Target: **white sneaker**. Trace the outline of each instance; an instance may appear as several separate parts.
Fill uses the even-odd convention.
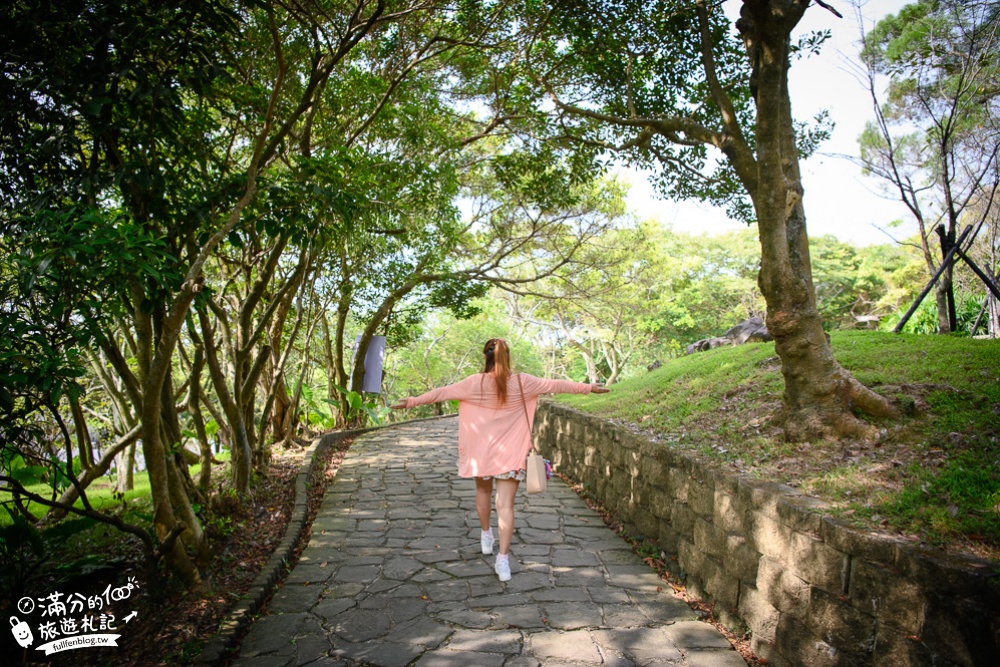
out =
[[[483,555],[491,555],[494,543],[494,537],[491,530],[490,532],[482,533],[481,536],[481,547]]]
[[[501,582],[505,582],[511,580],[511,572],[509,560],[500,561],[499,558],[495,565],[495,570]]]

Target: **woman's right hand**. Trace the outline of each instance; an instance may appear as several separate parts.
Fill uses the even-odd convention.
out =
[[[596,384],[591,384],[591,393],[598,393],[596,394],[608,393],[610,390],[602,385]]]

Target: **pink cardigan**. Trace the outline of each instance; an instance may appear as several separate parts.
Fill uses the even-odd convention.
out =
[[[480,373],[468,377],[457,383],[432,390],[420,396],[407,398],[405,402],[406,408],[448,400],[459,400],[459,476],[464,478],[490,476],[524,468],[531,445],[531,430],[538,396],[542,394],[559,393],[590,394],[591,384],[562,380],[543,379],[520,373],[530,423],[526,420],[517,378],[518,374],[512,375],[507,382],[507,401],[503,406],[499,405],[495,382],[491,376]]]

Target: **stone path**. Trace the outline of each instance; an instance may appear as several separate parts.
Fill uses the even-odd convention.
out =
[[[251,626],[232,665],[239,667],[331,666],[510,667],[608,665],[616,666],[745,667],[745,663],[715,628],[697,620],[690,607],[658,588],[664,585],[569,487],[554,478],[546,494],[529,498],[519,489],[510,583],[500,584],[492,568],[495,556],[481,555],[472,481],[457,478],[457,419],[446,419],[384,429],[357,439],[327,492],[306,550],[262,615]]]

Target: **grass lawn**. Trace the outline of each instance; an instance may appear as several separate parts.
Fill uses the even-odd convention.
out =
[[[147,472],[138,470],[134,475],[134,489],[125,492],[123,498],[114,496],[114,481],[107,475],[96,479],[85,490],[92,509],[111,514],[124,507],[125,511],[124,520],[130,521],[129,515],[133,515],[132,522],[142,524],[148,523],[150,519],[143,517],[152,513],[151,491]],[[213,467],[212,474],[214,480],[225,479],[228,473],[229,451],[214,455],[217,460],[225,463]],[[27,490],[47,498],[52,498],[52,488],[47,482],[26,485]],[[27,508],[38,516],[44,515],[46,508],[36,503],[25,501]],[[12,520],[7,512],[0,511],[0,526],[9,525]],[[197,464],[189,467],[189,473],[193,479],[197,480],[201,465]],[[83,508],[82,500],[77,499],[73,507]],[[139,521],[134,519],[138,513]]]
[[[736,473],[786,483],[829,502],[832,512],[866,527],[878,527],[935,545],[1000,560],[1000,341],[925,335],[899,335],[877,332],[833,332],[832,345],[837,360],[864,384],[895,400],[911,414],[896,420],[872,420],[878,435],[865,439],[785,443],[779,425],[783,386],[778,358],[771,343],[721,348],[668,361],[661,368],[614,385],[610,394],[560,397],[561,401],[644,432],[665,446],[693,450]]]

